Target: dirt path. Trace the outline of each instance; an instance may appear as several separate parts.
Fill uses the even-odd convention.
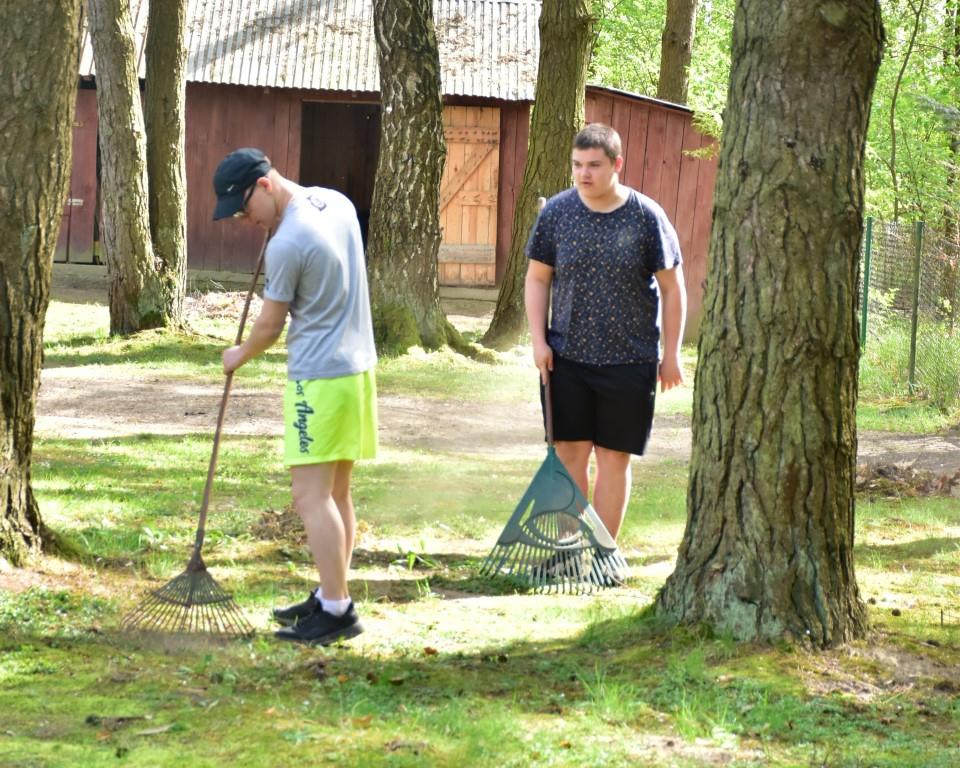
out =
[[[38,405],[37,432],[42,435],[89,439],[150,433],[170,435],[213,432],[222,388],[147,377],[119,380],[106,378],[104,369],[94,366],[44,369]],[[542,455],[540,415],[536,404],[469,403],[386,394],[379,399],[382,445],[504,457],[535,458]],[[860,461],[875,464],[908,464],[940,474],[951,474],[960,469],[960,435],[933,435],[923,436],[861,431],[860,436]],[[236,435],[282,435],[281,395],[241,389],[233,391],[227,416],[226,433]],[[689,457],[691,438],[688,418],[667,415],[657,419],[649,451],[650,457],[684,459]]]

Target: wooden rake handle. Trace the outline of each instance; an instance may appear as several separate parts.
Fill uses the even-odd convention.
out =
[[[550,383],[550,374],[548,371],[544,388],[544,409],[546,432],[548,447],[553,447],[554,443],[552,397]]]
[[[225,414],[233,379],[233,371],[226,375],[223,393],[220,405],[207,477],[200,511],[195,543],[190,565],[202,566],[201,551],[205,535],[205,526],[214,477],[217,463],[222,430],[225,418]],[[253,278],[247,293],[238,328],[235,344],[238,345],[242,342],[244,330],[253,295],[263,266],[265,251],[271,235],[269,230],[265,235],[256,264]]]
[[[550,385],[550,372],[547,370],[544,386],[544,409],[546,432],[548,447],[554,446],[553,423],[553,416],[552,401]],[[538,212],[543,210],[547,201],[546,197],[541,196],[537,198]]]

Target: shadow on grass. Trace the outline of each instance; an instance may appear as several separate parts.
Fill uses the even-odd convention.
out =
[[[0,689],[11,701],[9,729],[23,729],[26,695],[44,703],[44,718],[70,718],[70,732],[55,737],[63,740],[90,734],[86,716],[127,714],[129,696],[146,690],[152,707],[163,709],[172,722],[189,722],[198,734],[223,722],[223,716],[256,717],[279,700],[301,701],[305,696],[355,717],[374,716],[373,727],[389,727],[398,710],[422,732],[443,731],[453,715],[457,723],[501,717],[506,728],[520,714],[566,718],[546,726],[553,728],[587,720],[581,728],[604,722],[677,740],[675,755],[703,738],[688,764],[720,764],[708,756],[736,749],[716,739],[718,717],[726,733],[763,741],[771,750],[805,749],[828,738],[839,754],[850,754],[871,763],[870,755],[886,756],[886,744],[898,744],[923,753],[924,762],[880,761],[876,765],[947,765],[955,742],[953,691],[929,681],[876,694],[868,707],[854,697],[808,692],[790,670],[797,665],[795,652],[768,645],[733,643],[699,628],[669,627],[649,608],[596,619],[577,636],[492,643],[476,650],[445,652],[415,643],[398,654],[356,652],[350,644],[323,650],[275,642],[264,629],[251,639],[225,640],[204,634],[153,638],[112,630],[78,629],[97,606],[63,602],[33,605],[31,610],[60,609],[56,622],[30,623],[0,613],[0,649],[8,665]],[[240,697],[252,705],[245,711],[219,711],[211,720],[199,708],[219,700],[224,710]],[[344,721],[333,719],[329,727],[343,727]],[[873,673],[881,681],[887,671]]]
[[[865,562],[878,563],[882,568],[901,567],[906,561],[917,560],[925,560],[945,554],[960,554],[960,538],[935,537],[902,543],[884,544],[863,544],[857,545],[855,551],[858,558],[862,558]],[[930,569],[930,564],[924,564],[924,568]],[[955,564],[951,562],[949,567],[954,568]]]

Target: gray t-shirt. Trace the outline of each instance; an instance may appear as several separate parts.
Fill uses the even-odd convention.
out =
[[[376,362],[366,271],[360,228],[355,210],[350,200],[335,190],[298,187],[268,245],[265,257],[265,298],[288,303],[291,318],[287,335],[288,379],[293,380],[330,378],[359,373],[372,368]]]

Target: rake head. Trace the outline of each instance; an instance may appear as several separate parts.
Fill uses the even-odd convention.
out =
[[[231,595],[224,590],[209,573],[199,556],[190,561],[185,571],[162,587],[149,593],[136,608],[124,617],[121,623],[121,630],[163,634],[205,633],[226,637],[246,637],[253,634],[253,629],[243,616]]]
[[[536,591],[574,593],[592,592],[596,588],[619,586],[627,577],[628,567],[615,542],[592,507],[586,500],[550,446],[547,456],[481,568],[481,575],[502,575],[523,581]]]

